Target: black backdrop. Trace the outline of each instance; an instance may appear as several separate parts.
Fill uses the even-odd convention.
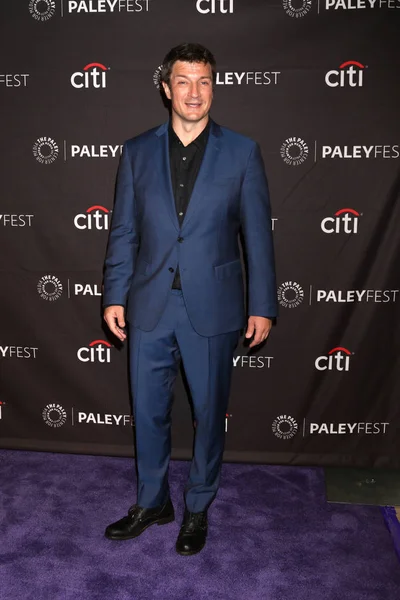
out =
[[[168,118],[155,85],[157,68],[167,50],[181,41],[197,41],[210,47],[218,60],[218,78],[212,115],[216,121],[254,138],[261,144],[270,183],[281,315],[267,345],[252,354],[241,344],[237,351],[229,412],[226,418],[226,459],[305,464],[398,466],[399,448],[399,265],[399,186],[400,128],[399,51],[400,2],[395,0],[221,0],[20,0],[1,4],[0,67],[2,186],[1,201],[0,423],[1,447],[127,455],[132,453],[132,427],[127,379],[126,350],[110,346],[100,316],[102,266],[112,208],[115,177],[122,141]],[[175,457],[189,457],[192,443],[190,413],[181,378],[175,390],[173,441]]]

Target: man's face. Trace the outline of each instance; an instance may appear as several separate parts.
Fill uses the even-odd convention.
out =
[[[198,122],[208,115],[212,103],[213,95],[213,90],[212,69],[210,64],[203,63],[178,61],[174,63],[170,79],[170,86],[163,82],[163,87],[166,95],[172,104],[172,111],[182,119],[187,122]]]

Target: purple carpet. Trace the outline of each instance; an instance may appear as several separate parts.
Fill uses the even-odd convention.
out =
[[[202,600],[393,600],[400,598],[400,567],[391,537],[378,507],[326,504],[322,469],[314,468],[224,464],[220,493],[209,511],[210,529],[208,543],[201,553],[192,557],[181,557],[175,553],[174,546],[183,509],[182,490],[189,466],[187,462],[172,462],[170,469],[171,493],[179,521],[163,526],[153,526],[136,540],[113,542],[103,538],[104,527],[110,522],[124,515],[135,497],[133,461],[129,459],[0,450],[0,488],[1,510],[0,533],[0,598],[6,600]]]

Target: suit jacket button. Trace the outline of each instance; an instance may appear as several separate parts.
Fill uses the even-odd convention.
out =
[[[170,266],[168,270],[170,270],[168,271],[172,273],[173,271],[174,273],[174,269],[171,267]]]
[[[184,239],[183,237],[178,237],[178,240],[176,240],[180,243],[181,243],[185,240]]]

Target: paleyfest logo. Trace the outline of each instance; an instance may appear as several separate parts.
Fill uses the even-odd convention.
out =
[[[32,17],[38,21],[46,21],[53,17],[56,11],[56,5],[55,0],[30,0],[29,5],[29,10]]]

